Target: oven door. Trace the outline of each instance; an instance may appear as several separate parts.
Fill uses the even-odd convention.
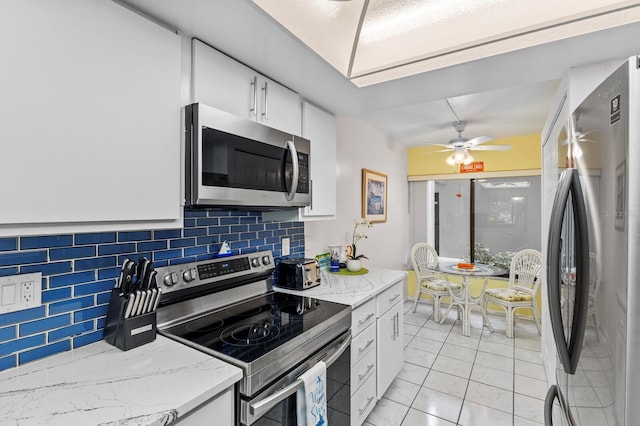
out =
[[[216,205],[258,207],[302,207],[310,204],[309,160],[310,142],[306,139],[283,132],[202,104],[188,105],[185,111],[185,120],[187,124],[186,145],[187,151],[187,197],[190,205]]]
[[[248,398],[240,395],[240,423],[249,426],[285,425],[290,426],[297,425],[296,400],[296,392],[302,388],[302,381],[297,378],[322,359],[327,365],[327,406],[328,424],[333,426],[350,425],[350,352],[351,334],[348,330],[343,335],[309,358],[284,376],[252,398]]]

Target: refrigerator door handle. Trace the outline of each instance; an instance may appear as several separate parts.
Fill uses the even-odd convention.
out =
[[[545,398],[544,407],[544,422],[545,426],[553,426],[553,405],[554,401],[558,398],[558,390],[556,385],[552,385],[549,389]]]
[[[544,405],[544,422],[545,426],[553,426],[553,411],[554,401],[557,400],[559,404],[561,414],[563,417],[562,425],[573,426],[577,426],[577,423],[567,405],[566,401],[563,397],[557,385],[552,385],[549,389],[545,398]]]
[[[554,201],[554,206],[551,214],[549,231],[547,269],[548,298],[551,323],[558,354],[565,372],[573,375],[576,371],[582,347],[586,325],[589,291],[589,245],[587,215],[579,174],[576,169],[567,169],[561,175]],[[575,257],[576,261],[575,286],[575,300],[569,341],[564,332],[562,312],[561,277],[561,258],[562,230],[566,207],[570,196],[571,200],[575,231]]]

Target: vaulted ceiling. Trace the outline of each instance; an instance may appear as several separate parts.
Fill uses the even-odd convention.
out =
[[[128,4],[167,23],[186,35],[193,35],[298,92],[305,98],[339,115],[359,117],[386,134],[390,142],[413,146],[429,143],[443,143],[456,136],[450,123],[459,119],[469,122],[464,136],[490,135],[496,138],[541,132],[559,80],[570,67],[625,58],[640,52],[640,2],[604,0],[440,0],[180,0],[123,0]]]

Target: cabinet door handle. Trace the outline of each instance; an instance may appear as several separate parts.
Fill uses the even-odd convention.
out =
[[[265,82],[264,86],[262,90],[264,91],[264,110],[262,114],[265,120],[268,120],[268,82],[265,81]]]
[[[374,364],[368,364],[366,370],[358,375],[358,379],[361,380],[369,373],[374,366]]]
[[[393,318],[393,333],[392,337],[394,341],[396,340],[397,332],[396,333],[397,323],[397,318],[395,314],[392,318]]]
[[[371,403],[373,401],[374,397],[369,397],[363,407],[359,409],[359,414],[362,414],[367,408]]]
[[[373,313],[369,313],[366,317],[360,320],[359,319],[359,324],[362,324],[366,322],[372,317],[375,315]]]
[[[370,339],[364,346],[358,349],[359,353],[363,352],[367,348],[375,341],[374,339]]]
[[[250,112],[255,116],[257,115],[257,76],[254,76],[251,86],[253,86],[253,106],[254,107],[250,108]]]
[[[401,294],[395,294],[393,297],[389,298],[389,301],[392,302],[396,300],[397,298],[401,296]]]

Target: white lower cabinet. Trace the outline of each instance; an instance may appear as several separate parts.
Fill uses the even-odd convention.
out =
[[[213,398],[199,406],[173,424],[181,426],[201,426],[206,425],[227,426],[231,426],[235,425],[234,406],[234,388],[230,387]]]
[[[370,376],[365,382],[351,398],[351,425],[361,425],[366,419],[376,405],[376,383],[375,376]]]
[[[351,377],[351,426],[358,426],[362,424],[385,392],[402,367],[403,359],[403,280],[394,283],[391,287],[352,311]]]
[[[403,363],[403,296],[402,281],[399,281],[376,298],[377,320],[377,331],[376,335],[377,345],[377,398],[381,399],[393,380],[401,370]]]

